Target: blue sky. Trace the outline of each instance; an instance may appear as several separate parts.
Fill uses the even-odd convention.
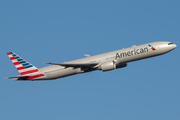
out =
[[[1,42],[0,46],[1,62],[0,97],[0,120],[30,120],[34,119],[47,120],[53,119],[54,120],[86,120],[144,120],[180,120],[180,86],[179,68],[180,22],[180,4],[179,0],[153,0],[149,1],[141,0],[113,0],[109,1],[105,0],[93,0],[89,1],[79,0],[74,1],[70,0],[63,1],[55,0],[51,1],[45,0],[0,0],[0,38]],[[62,79],[47,81],[34,81],[34,82],[6,80],[5,77],[15,76],[19,74],[6,54],[8,51],[13,51],[34,65],[39,68],[47,65],[43,62],[62,62],[82,58],[84,54],[94,55],[123,48],[146,43],[155,41],[170,41],[178,45],[176,49],[164,55],[157,57],[131,63],[125,68],[115,70],[107,72],[98,71],[67,77]]]

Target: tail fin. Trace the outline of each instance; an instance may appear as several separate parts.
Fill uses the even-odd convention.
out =
[[[13,52],[8,52],[7,54],[15,66],[19,72],[21,76],[30,76],[30,77],[26,79],[31,79],[36,78],[41,76],[45,76],[42,74],[40,74],[38,69],[34,66],[19,56]]]

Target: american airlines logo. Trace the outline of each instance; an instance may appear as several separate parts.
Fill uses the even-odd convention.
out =
[[[156,49],[149,44],[148,45],[153,51],[156,50]]]
[[[135,49],[134,47],[134,50],[129,51],[121,53],[116,53],[116,59],[119,58],[121,58],[135,55],[144,53],[148,52],[148,47],[144,47],[146,48]],[[149,44],[148,45],[153,51],[156,50],[156,49]]]

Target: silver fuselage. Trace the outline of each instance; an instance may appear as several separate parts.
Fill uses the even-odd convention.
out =
[[[87,57],[71,61],[64,63],[97,63],[101,64],[107,61],[115,61],[115,64],[118,64],[132,62],[138,60],[156,56],[164,54],[168,52],[169,52],[175,48],[176,48],[176,45],[174,44],[167,45],[171,42],[153,42],[151,43],[144,44],[142,45],[134,46],[127,48],[110,52],[92,56]],[[88,72],[81,69],[82,68],[65,67],[58,65],[50,65],[50,66],[39,68],[39,71],[45,75],[39,78],[33,79],[36,80],[44,80],[55,79],[64,77],[77,74]],[[152,48],[148,46],[149,44],[155,48],[157,50],[152,50]],[[98,70],[97,68],[96,70]]]

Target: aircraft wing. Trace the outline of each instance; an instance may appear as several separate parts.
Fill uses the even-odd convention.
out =
[[[75,68],[80,67],[80,68],[84,67],[88,68],[86,67],[91,68],[92,68],[100,63],[53,63],[49,62],[45,64],[59,65],[66,67],[74,67]]]

